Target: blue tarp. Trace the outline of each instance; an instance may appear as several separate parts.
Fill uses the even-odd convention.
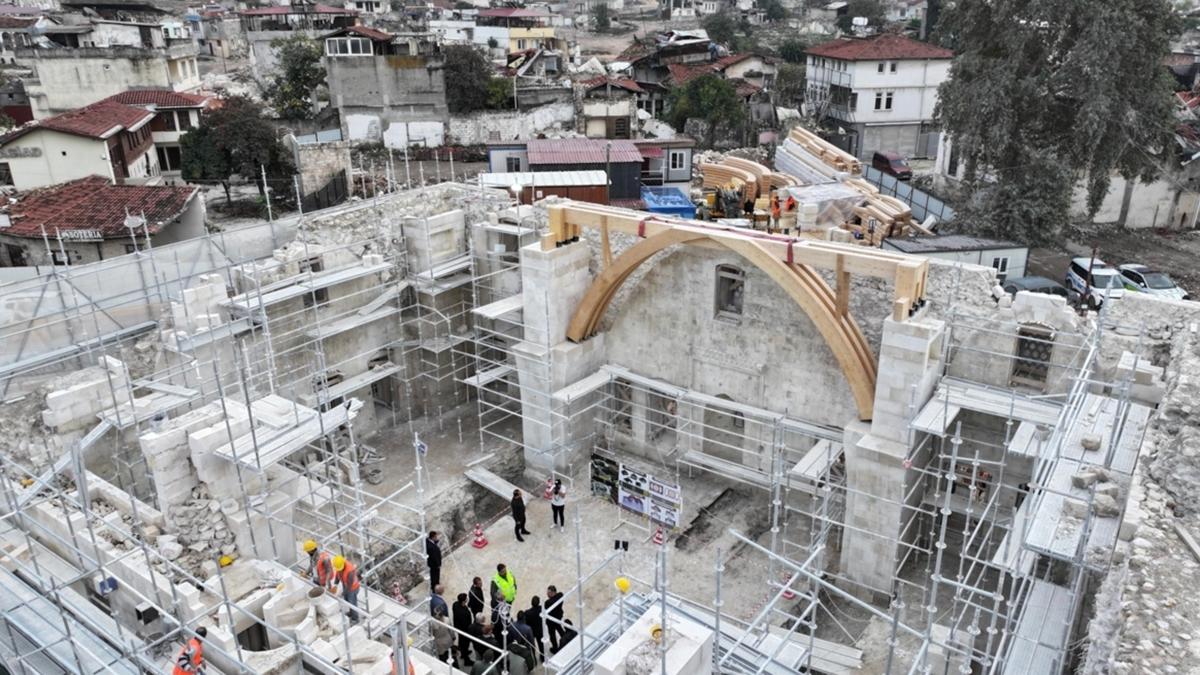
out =
[[[641,197],[649,212],[691,219],[695,217],[695,206],[684,192],[678,188],[670,187],[641,187]]]

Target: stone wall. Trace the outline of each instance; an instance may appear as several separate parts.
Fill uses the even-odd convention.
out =
[[[299,176],[301,194],[308,195],[322,188],[340,172],[344,171],[348,179],[351,172],[351,160],[350,143],[345,141],[299,144],[293,142],[294,159]]]
[[[497,141],[525,140],[536,137],[537,133],[570,130],[576,118],[572,102],[559,102],[523,111],[492,111],[452,117],[448,125],[448,135],[451,142],[461,145],[474,145]]]

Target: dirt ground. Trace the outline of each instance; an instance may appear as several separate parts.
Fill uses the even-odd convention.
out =
[[[1192,292],[1200,291],[1200,266],[1195,265],[1200,256],[1200,231],[1158,233],[1151,230],[1126,230],[1106,229],[1066,241],[1060,246],[1031,249],[1026,275],[1038,275],[1061,281],[1073,256],[1087,256],[1094,245],[1098,250],[1098,256],[1109,264],[1142,263],[1167,273],[1183,288]]]

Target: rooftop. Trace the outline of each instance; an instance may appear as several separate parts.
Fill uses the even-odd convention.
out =
[[[537,10],[532,10],[524,8],[504,7],[497,8],[486,9],[478,11],[478,16],[483,17],[506,18],[545,18],[551,15]]]
[[[925,253],[970,251],[1023,248],[1023,245],[1007,241],[967,235],[953,234],[905,238],[901,237],[891,237],[884,240],[885,248],[889,247],[908,253]]]
[[[951,59],[955,55],[950,50],[895,34],[883,34],[864,38],[843,38],[820,44],[805,50],[808,55],[851,61],[889,59],[897,60],[914,59]]]
[[[0,29],[18,29],[30,27],[37,23],[39,17],[25,17],[5,15],[0,15]]]
[[[123,130],[134,131],[154,118],[154,113],[145,109],[106,99],[89,106],[21,126],[0,137],[0,146],[34,131],[44,129],[100,140],[106,139]]]
[[[93,235],[87,238],[125,238],[130,233],[125,224],[127,214],[145,215],[147,229],[153,234],[180,215],[200,189],[195,187],[113,185],[101,176],[91,176],[62,184],[32,191],[18,197],[8,208],[11,223],[9,227],[0,229],[0,233],[18,237],[41,238],[43,227],[47,236],[54,238],[58,233],[81,232]]]
[[[166,89],[132,89],[109,97],[105,100],[131,106],[153,106],[157,108],[183,108],[202,107],[214,97],[206,95],[177,92]]]
[[[279,6],[260,7],[244,10],[238,13],[244,16],[264,16],[298,14],[355,15],[358,11],[320,4],[313,5]]]
[[[640,163],[643,158],[634,142],[626,140],[605,140],[576,138],[577,139],[534,139],[527,142],[528,161],[530,165],[581,164],[603,164],[607,161],[614,163]]]
[[[373,41],[380,42],[389,42],[394,39],[393,35],[384,31],[364,26],[357,25],[341,28],[322,37],[334,37],[344,35],[355,35],[367,38]]]
[[[643,93],[644,91],[637,82],[627,77],[599,76],[581,82],[581,86],[588,91],[601,87],[607,84],[636,93]]]

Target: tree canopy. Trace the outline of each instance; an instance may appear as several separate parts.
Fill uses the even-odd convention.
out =
[[[719,43],[730,44],[735,41],[738,25],[736,21],[727,13],[722,12],[709,15],[701,21],[701,26],[707,33],[710,39]]]
[[[1163,65],[1177,23],[1169,0],[994,0],[988,3],[960,2],[944,9],[939,21],[942,42],[957,51],[948,80],[940,86],[937,115],[966,166],[968,186],[975,192],[957,214],[965,229],[1035,244],[1050,240],[1070,218],[1072,189],[1080,180],[1086,188],[1089,216],[1094,214],[1106,194],[1112,174],[1152,181],[1163,164],[1172,160],[1173,107],[1171,79]]]
[[[804,64],[806,60],[805,50],[809,47],[804,41],[798,38],[793,37],[785,40],[780,46],[778,51],[781,58],[788,63],[795,64]]]
[[[764,10],[766,20],[772,23],[782,21],[788,18],[789,14],[787,10],[780,0],[763,0],[761,6]]]
[[[235,96],[223,101],[221,106],[204,114],[199,126],[185,133],[180,139],[182,167],[181,172],[185,180],[202,182],[211,181],[219,182],[225,189],[228,201],[230,180],[234,174],[256,182],[261,194],[265,194],[265,186],[260,183],[264,167],[268,177],[290,179],[294,169],[290,155],[277,138],[276,129],[263,115],[259,104],[245,97]]]
[[[445,59],[444,76],[446,84],[447,105],[450,113],[469,113],[484,109],[489,106],[489,84],[494,74],[494,69],[491,63],[481,51],[470,45],[450,45],[443,48]]]
[[[885,20],[885,9],[881,0],[849,0],[845,14],[837,18],[836,24],[841,31],[848,33],[852,31],[852,18],[857,17],[864,17],[868,19],[868,25],[876,27],[882,26]]]
[[[291,120],[312,119],[315,115],[315,91],[326,83],[326,72],[322,62],[323,48],[319,42],[301,33],[290,37],[273,39],[270,46],[277,52],[278,64],[266,88],[266,96],[280,118]]]
[[[792,107],[796,106],[803,98],[806,85],[806,71],[805,66],[791,63],[784,63],[779,66],[777,70],[774,84],[777,102],[781,105]]]
[[[739,98],[733,85],[726,80],[714,74],[707,74],[688,81],[683,86],[674,88],[670,92],[668,120],[671,125],[680,130],[684,128],[688,119],[700,119],[708,124],[708,145],[712,144],[718,127],[738,127],[745,121],[746,113],[744,102]]]
[[[592,3],[590,8],[590,12],[593,23],[593,27],[595,31],[600,32],[608,31],[611,27],[611,20],[609,8],[606,2],[601,1]]]

